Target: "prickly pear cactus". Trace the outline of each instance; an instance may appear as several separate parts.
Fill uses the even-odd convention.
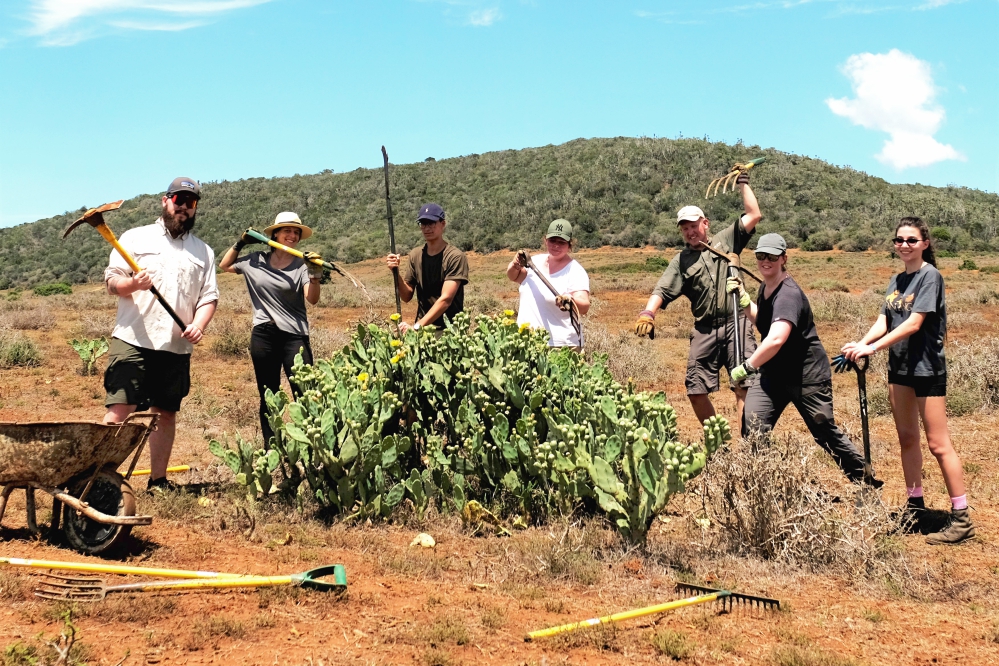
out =
[[[426,328],[400,336],[392,321],[388,328],[360,325],[349,343],[331,358],[306,367],[298,357],[292,372],[303,395],[293,402],[282,392],[266,396],[275,436],[258,452],[240,439],[235,450],[212,441],[212,451],[226,462],[252,495],[279,493],[303,500],[310,495],[322,505],[347,515],[386,516],[405,499],[410,500],[420,516],[430,504],[462,510],[471,499],[529,521],[542,522],[552,513],[565,513],[583,506],[599,507],[628,540],[642,541],[653,519],[686,482],[702,471],[709,456],[730,437],[727,421],[714,417],[705,423],[703,442],[683,443],[676,429],[676,415],[662,393],[638,392],[615,381],[599,355],[590,362],[570,350],[550,350],[546,332],[517,325],[509,311],[497,317],[458,315],[439,336]]]

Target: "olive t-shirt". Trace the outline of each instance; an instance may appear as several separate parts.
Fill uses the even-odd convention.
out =
[[[301,258],[294,258],[288,266],[282,269],[274,269],[269,262],[270,252],[256,251],[238,258],[233,265],[234,270],[245,278],[253,309],[252,326],[272,322],[282,331],[296,335],[309,336],[309,330],[304,293],[305,286],[308,282],[308,268]]]
[[[444,328],[444,316],[450,319],[463,310],[464,287],[468,280],[469,271],[466,255],[452,244],[446,244],[442,252],[435,255],[429,254],[426,245],[413,249],[408,255],[408,268],[405,278],[406,282],[415,289],[418,303],[417,319],[422,318],[433,306],[441,295],[444,282],[450,280],[458,282],[458,290],[446,311],[431,324],[439,328]]]
[[[944,281],[941,274],[934,266],[928,264],[912,274],[903,272],[893,277],[888,287],[882,311],[886,318],[888,333],[898,327],[914,312],[923,313],[925,317],[922,325],[917,332],[891,346],[889,352],[889,373],[894,374],[919,377],[939,376],[946,373],[946,363],[944,349],[944,341],[946,334],[946,311]]]
[[[775,356],[761,366],[760,371],[771,383],[778,382],[786,386],[801,386],[821,384],[831,381],[831,368],[824,348],[819,339],[807,297],[793,279],[788,275],[772,293],[764,294],[766,286],[761,286],[757,301],[757,328],[765,339],[775,321],[785,321],[793,326],[790,334]]]
[[[686,247],[673,257],[658,282],[653,292],[663,300],[663,308],[682,295],[689,299],[695,323],[715,324],[731,315],[731,301],[724,287],[728,276],[728,262],[706,250],[700,251]],[[709,239],[709,245],[723,253],[741,253],[754,233],[746,231],[741,218],[736,222]]]

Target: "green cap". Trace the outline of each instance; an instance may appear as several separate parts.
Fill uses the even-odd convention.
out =
[[[572,226],[570,222],[564,219],[556,219],[550,224],[546,235],[546,239],[554,237],[560,238],[570,243],[572,239]]]

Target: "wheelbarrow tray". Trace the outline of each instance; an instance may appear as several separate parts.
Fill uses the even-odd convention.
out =
[[[122,464],[143,440],[148,427],[141,423],[105,424],[94,422],[71,421],[67,422],[38,422],[20,423],[0,422],[0,485],[15,483],[54,487],[59,486],[95,467],[109,466],[116,468]]]

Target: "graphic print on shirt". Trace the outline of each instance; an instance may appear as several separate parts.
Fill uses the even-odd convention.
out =
[[[895,312],[911,312],[915,298],[915,293],[906,296],[902,294],[896,289],[890,294],[886,296],[885,300],[886,306]]]

